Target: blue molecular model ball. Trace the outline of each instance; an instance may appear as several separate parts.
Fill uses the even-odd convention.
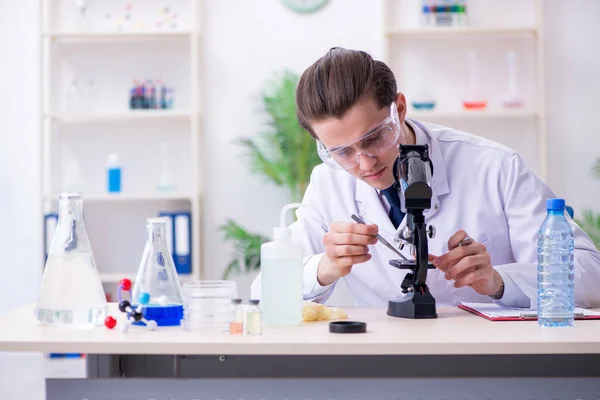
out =
[[[140,305],[148,305],[150,300],[150,296],[149,293],[145,292],[141,292],[138,296],[138,301]]]

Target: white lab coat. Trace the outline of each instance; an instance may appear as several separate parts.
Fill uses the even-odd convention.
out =
[[[435,238],[429,240],[429,254],[440,255],[448,251],[447,244],[449,238],[458,230],[465,230],[473,239],[484,244],[491,257],[492,266],[498,271],[505,283],[504,297],[496,302],[503,306],[522,307],[536,307],[537,287],[537,233],[546,215],[545,203],[547,198],[556,197],[546,184],[526,166],[523,160],[514,150],[486,139],[442,126],[406,119],[415,131],[417,144],[429,144],[434,170],[432,181],[432,209],[425,211],[426,223],[434,225],[437,231]],[[396,232],[387,214],[387,203],[383,203],[377,190],[343,170],[334,170],[322,164],[314,169],[302,203],[308,206],[297,211],[298,220],[293,224],[294,234],[302,239],[307,256],[304,261],[304,299],[322,302],[329,297],[335,284],[324,287],[319,284],[316,278],[317,267],[324,251],[322,240],[331,223],[339,221],[351,221],[351,214],[360,214],[367,222],[377,224],[381,235],[391,242]],[[401,284],[406,273],[389,265],[389,260],[398,258],[380,242],[370,246],[371,259],[367,262],[353,266],[351,273],[344,278],[356,306],[385,307],[390,299],[402,298]],[[600,254],[584,231],[568,217],[574,232],[575,244],[575,301],[578,306],[600,306]],[[490,297],[479,295],[471,287],[455,288],[438,269],[428,271],[427,284],[438,305],[458,305],[460,301],[491,302]],[[260,274],[252,284],[252,298],[260,298]],[[409,258],[408,246],[402,252]],[[398,229],[405,226],[406,217]]]

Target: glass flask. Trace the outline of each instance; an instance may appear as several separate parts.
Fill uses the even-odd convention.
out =
[[[432,110],[435,108],[436,102],[434,97],[427,89],[422,89],[414,95],[412,105],[415,110]]]
[[[91,327],[102,324],[107,314],[107,300],[97,270],[93,254],[83,220],[83,201],[80,194],[63,193],[59,195],[58,206],[58,221],[56,230],[53,237],[45,267],[35,313],[38,320],[41,324],[51,325]]]
[[[463,101],[463,107],[467,110],[483,110],[487,108],[488,102],[481,89],[479,77],[479,60],[477,55],[474,50],[468,50],[468,85],[466,97]]]
[[[142,309],[145,320],[154,320],[158,326],[173,326],[180,325],[183,317],[183,303],[181,287],[172,256],[167,247],[166,234],[167,218],[163,217],[146,219],[147,235],[147,240],[132,292],[133,308],[137,307],[138,299],[144,298],[149,294],[149,302]],[[141,321],[134,324],[141,325],[145,324]]]

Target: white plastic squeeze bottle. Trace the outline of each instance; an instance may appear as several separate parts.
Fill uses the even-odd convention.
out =
[[[280,228],[274,228],[273,241],[265,243],[261,246],[261,305],[263,313],[263,325],[268,326],[293,326],[302,324],[303,300],[303,247],[301,243],[292,241],[292,231],[286,224],[286,214],[288,210],[300,207],[301,203],[292,203],[284,206],[281,212]]]

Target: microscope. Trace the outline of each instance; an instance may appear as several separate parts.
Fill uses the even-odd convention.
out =
[[[436,268],[428,260],[428,238],[435,238],[435,229],[432,225],[426,226],[425,222],[424,211],[431,208],[432,191],[430,181],[433,174],[433,164],[429,157],[429,145],[405,145],[399,144],[399,155],[394,164],[393,170],[396,187],[401,189],[402,194],[400,199],[406,211],[406,226],[397,233],[395,240],[400,243],[402,249],[407,244],[410,248],[415,260],[401,259],[390,260],[389,264],[399,269],[409,269],[401,285],[402,291],[405,295],[401,300],[389,300],[387,314],[396,317],[417,319],[432,318],[437,318],[436,303],[426,284],[427,270]]]

